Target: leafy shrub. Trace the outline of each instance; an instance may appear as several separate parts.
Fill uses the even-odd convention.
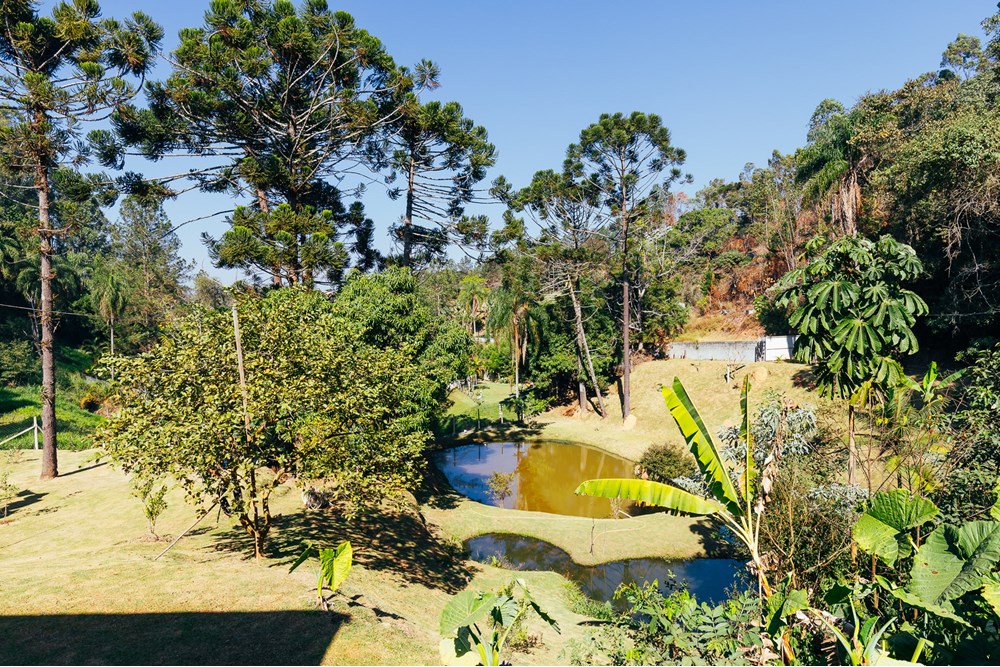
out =
[[[79,400],[80,407],[90,412],[97,412],[103,405],[108,396],[108,390],[107,385],[97,382],[92,382],[83,390]]]
[[[694,462],[690,454],[670,444],[658,444],[647,449],[639,460],[639,466],[641,470],[650,480],[663,483],[671,483],[672,479],[689,476],[696,471]]]
[[[0,386],[11,386],[38,383],[40,379],[40,361],[31,343],[25,340],[12,340],[10,341],[0,341]]]
[[[775,305],[773,301],[764,295],[759,295],[753,299],[753,305],[758,321],[768,335],[786,335],[791,331],[791,327],[788,321],[788,313],[787,308],[783,308]]]
[[[158,518],[168,506],[165,496],[168,489],[164,484],[154,491],[156,484],[155,480],[133,481],[133,495],[143,502],[144,514],[147,520],[149,531],[154,538],[158,537],[155,531],[155,525]]]
[[[616,598],[627,600],[628,608],[613,623],[598,630],[589,643],[574,643],[569,649],[574,661],[586,664],[648,665],[653,664],[756,664],[763,644],[759,625],[762,609],[760,600],[750,592],[741,593],[720,605],[701,604],[684,589],[665,596],[660,592],[657,581],[638,586],[632,583],[618,589]]]

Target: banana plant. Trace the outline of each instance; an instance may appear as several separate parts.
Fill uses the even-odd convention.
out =
[[[666,508],[680,514],[710,516],[729,528],[748,549],[761,592],[769,598],[772,593],[759,545],[760,522],[780,451],[770,453],[759,470],[754,458],[754,445],[750,427],[748,402],[751,387],[750,378],[745,376],[742,388],[739,439],[742,446],[743,472],[734,480],[717,445],[679,379],[675,377],[671,388],[663,387],[662,392],[668,408],[692,453],[712,498],[705,499],[675,487],[653,481],[637,479],[599,479],[584,481],[576,490],[577,494],[615,499],[622,498]]]

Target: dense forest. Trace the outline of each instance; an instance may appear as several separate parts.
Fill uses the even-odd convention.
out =
[[[689,193],[684,154],[655,110],[601,114],[561,155],[540,155],[531,181],[516,184],[493,170],[500,150],[458,101],[426,101],[441,75],[433,61],[399,65],[379,39],[321,1],[214,0],[169,54],[161,54],[163,31],[148,15],[102,18],[96,0],[63,2],[48,15],[26,0],[0,5],[0,390],[38,407],[44,479],[59,478],[58,451],[97,446],[149,496],[168,477],[196,502],[219,504],[252,537],[255,556],[264,558],[273,524],[268,495],[288,479],[331,480],[348,515],[427,482],[427,454],[471,425],[447,414],[455,389],[482,403],[478,382],[508,383],[510,392],[498,409],[524,428],[545,411],[629,422],[634,367],[668,358],[671,343],[796,334],[795,360],[812,366],[801,383],[842,408],[847,417],[817,426],[817,415],[774,394],[750,410],[744,385],[743,422],[715,443],[681,385],[663,391],[693,456],[662,446],[639,461],[646,478],[629,488],[589,486],[584,492],[720,516],[723,540],[751,565],[746,589],[714,609],[646,587],[623,591],[628,613],[593,605],[588,612],[607,621],[574,660],[639,664],[683,662],[889,664],[891,658],[949,664],[1000,660],[1000,451],[995,413],[1000,389],[1000,13],[983,21],[987,42],[962,33],[944,47],[939,70],[915,75],[899,89],[865,93],[850,106],[829,98],[817,104],[802,147]],[[165,203],[196,191],[223,194],[232,202],[223,234],[202,239],[217,269],[239,269],[250,278],[228,286],[187,262]],[[360,173],[399,208],[397,220],[373,220],[344,176]],[[146,176],[142,166],[185,164],[175,175]],[[147,78],[161,55],[172,69],[163,81]],[[498,204],[493,219],[478,213],[483,202]],[[0,472],[4,498],[17,491]]]

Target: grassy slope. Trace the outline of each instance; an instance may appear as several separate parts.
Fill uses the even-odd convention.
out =
[[[721,427],[738,423],[740,412],[739,401],[742,378],[747,373],[766,371],[766,379],[754,383],[751,398],[751,409],[767,390],[781,391],[793,401],[818,406],[832,404],[799,384],[808,373],[808,367],[794,363],[764,362],[748,364],[735,374],[735,380],[727,385],[725,381],[726,361],[657,360],[635,366],[632,375],[632,412],[638,422],[631,431],[622,427],[621,403],[615,390],[604,399],[610,416],[604,420],[590,413],[586,418],[566,417],[560,409],[551,410],[535,418],[541,430],[534,438],[579,442],[591,445],[636,461],[650,445],[667,442],[684,448],[684,442],[666,408],[658,386],[671,384],[675,376],[680,377],[707,426],[714,434]]]
[[[81,408],[66,392],[57,390],[56,399],[56,410],[58,429],[58,443],[60,450],[79,450],[93,447],[93,431],[104,420],[99,416]],[[41,406],[41,389],[37,386],[19,386],[10,388],[0,387],[0,440],[19,431],[31,426],[33,416],[38,418],[40,424]],[[5,446],[31,447],[32,437],[29,433]]]
[[[709,536],[711,529],[707,522],[659,513],[626,519],[593,519],[497,508],[462,498],[456,500],[454,506],[444,510],[429,505],[423,511],[428,520],[440,526],[447,535],[458,541],[488,533],[505,533],[529,536],[549,542],[566,551],[575,562],[586,566],[633,558],[688,559],[714,553],[716,546]]]
[[[477,385],[477,392],[482,392],[482,403],[478,407],[478,414],[483,426],[494,421],[498,421],[500,402],[513,394],[511,386],[506,383],[484,383]],[[458,418],[457,429],[460,431],[464,429],[476,429],[477,404],[469,394],[456,388],[449,396],[452,404],[446,414]],[[504,406],[503,411],[505,421],[512,421],[515,417],[515,413],[508,406]],[[450,429],[450,424],[446,420],[445,425]]]
[[[462,560],[452,547],[429,534],[416,515],[380,513],[345,524],[329,513],[304,513],[295,490],[284,486],[272,509],[281,515],[272,534],[273,557],[260,565],[247,558],[249,543],[224,515],[217,525],[215,512],[161,559],[151,560],[167,543],[148,541],[141,504],[132,497],[125,476],[106,465],[95,464],[92,452],[62,452],[62,477],[46,482],[38,481],[38,453],[24,451],[11,480],[26,492],[7,520],[0,519],[0,559],[5,573],[0,601],[0,663],[277,664],[391,664],[438,663],[437,618],[448,597],[471,581],[473,589],[494,589],[511,578],[512,573]],[[333,616],[316,611],[314,570],[306,566],[289,575],[287,569],[306,539],[331,545],[348,537],[356,548],[356,565],[344,586]],[[553,664],[566,639],[583,637],[582,618],[567,610],[564,578],[553,573],[519,572],[540,602],[563,626],[562,637],[538,626],[545,643],[530,654],[515,657],[516,664]],[[168,497],[170,506],[156,525],[160,533],[180,534],[197,515],[175,489]]]
[[[58,429],[58,443],[60,450],[81,450],[93,447],[93,432],[102,421],[101,417],[82,408],[78,404],[75,391],[60,387],[56,393],[56,413]],[[41,418],[41,387],[36,385],[11,387],[0,387],[0,440],[31,426],[33,417]],[[60,347],[57,351],[57,376],[61,381],[71,379],[78,384],[83,384],[82,375],[93,365],[90,357],[80,350]],[[28,434],[2,447],[31,447],[32,436]]]

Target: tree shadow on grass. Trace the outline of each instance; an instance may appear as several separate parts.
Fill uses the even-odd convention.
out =
[[[4,414],[12,412],[21,408],[31,406],[32,402],[21,397],[3,387],[0,387],[0,414]],[[29,417],[28,419],[23,421],[30,427],[31,421]]]
[[[336,510],[304,512],[275,517],[267,545],[268,556],[283,568],[301,554],[308,542],[323,547],[332,547],[347,539],[352,543],[354,562],[376,572],[388,572],[399,575],[406,581],[453,593],[463,589],[471,577],[461,546],[440,539],[427,528],[417,511],[403,512],[380,509],[366,509],[350,520],[337,515]],[[249,536],[239,528],[224,533],[219,537],[218,548],[237,551],[249,556],[253,550]]]
[[[815,390],[817,380],[815,371],[811,366],[807,366],[797,371],[792,376],[792,381],[795,386],[811,390]]]
[[[8,515],[38,502],[48,493],[36,493],[26,489],[17,493],[14,500],[7,505],[6,512]]]
[[[736,550],[733,545],[727,542],[719,535],[719,527],[708,521],[696,521],[691,523],[689,528],[691,532],[698,536],[699,542],[703,549],[707,558],[732,558],[736,557]]]
[[[27,616],[0,616],[0,664],[60,664],[212,665],[318,665],[341,626],[350,616],[317,611],[143,613],[139,614],[74,614]]]

